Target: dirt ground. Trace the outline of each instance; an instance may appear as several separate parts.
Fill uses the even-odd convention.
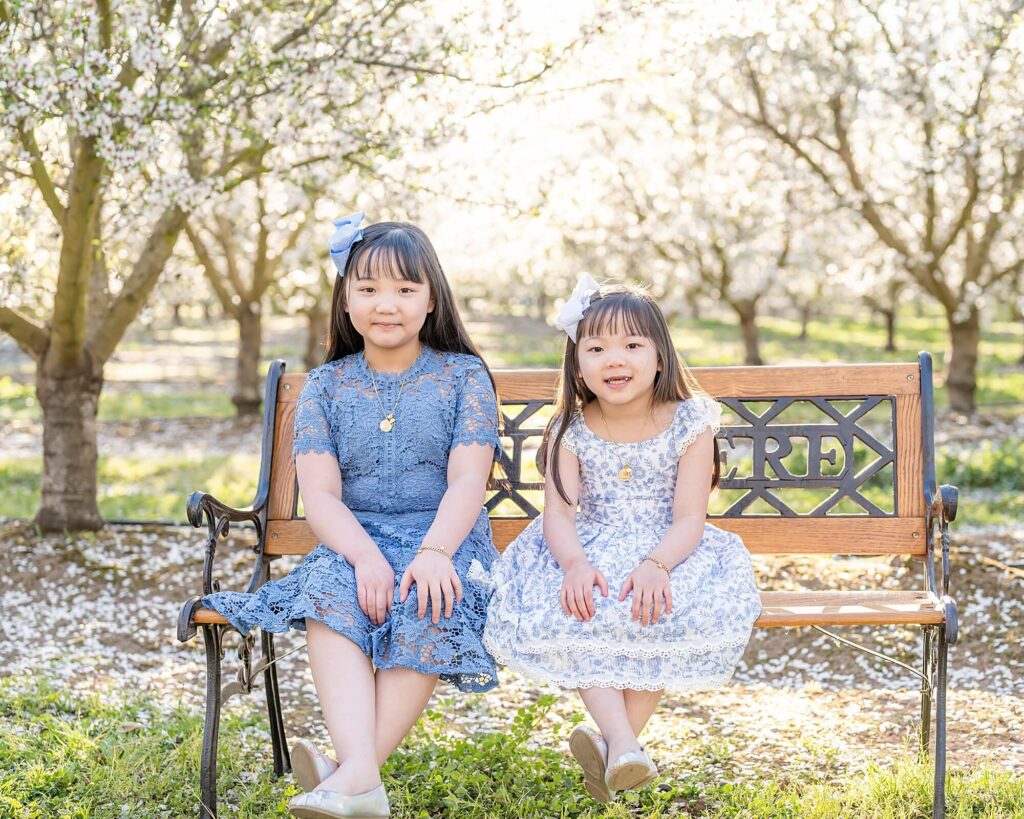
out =
[[[116,694],[126,688],[151,693],[169,707],[180,702],[200,709],[204,690],[204,663],[201,639],[182,646],[175,639],[176,616],[184,599],[200,591],[203,537],[188,527],[111,527],[96,536],[38,536],[27,523],[0,524],[0,538],[6,569],[0,579],[0,607],[5,612],[0,643],[0,666],[5,674],[41,673],[70,688]],[[720,690],[670,696],[652,725],[650,742],[665,758],[692,737],[713,736],[732,765],[751,770],[799,765],[820,766],[822,758],[839,760],[845,769],[899,753],[917,741],[920,685],[910,672],[842,647],[813,629],[756,631],[733,684]],[[962,637],[950,654],[949,744],[951,765],[970,765],[982,760],[1024,775],[1024,579],[976,559],[979,550],[999,561],[1021,553],[1024,530],[991,538],[955,538],[954,593],[961,609]],[[905,588],[919,583],[919,567],[904,560],[859,558],[758,561],[763,588],[857,587],[861,582]],[[489,694],[465,696],[441,685],[435,698],[461,729],[499,729],[507,725],[512,707],[532,701],[544,690],[506,671],[501,686]],[[290,735],[323,737],[309,671],[301,652],[281,661],[281,681]],[[236,532],[219,548],[218,572],[224,588],[244,588],[251,568],[251,532]],[[847,629],[845,635],[911,663],[920,650],[920,635],[915,629],[886,628],[873,635],[868,629]],[[552,727],[579,709],[574,697],[563,697],[556,708]],[[301,634],[279,639],[279,654],[302,645]],[[232,674],[236,642],[228,639],[226,674]],[[234,701],[232,707],[262,707],[260,691],[253,702]]]

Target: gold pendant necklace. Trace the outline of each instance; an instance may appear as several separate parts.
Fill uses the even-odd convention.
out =
[[[367,364],[367,369],[371,377],[371,381],[378,404],[383,417],[378,426],[382,432],[387,433],[393,430],[396,424],[394,413],[397,408],[403,390],[406,382],[404,381],[400,383],[398,394],[390,412],[386,411],[382,401],[374,378],[372,369]]]
[[[633,468],[628,458],[622,460],[617,476],[620,481],[628,482],[633,478],[634,474]],[[616,446],[621,445],[613,439],[610,431],[610,427],[599,403],[599,412],[606,429],[606,433],[608,437],[609,442]]]
[[[633,467],[628,458],[623,460],[622,464],[618,469],[618,478],[625,483],[633,480]],[[601,419],[604,423],[604,430],[608,436],[608,442],[617,446],[622,445],[611,436],[611,427],[608,426],[608,419],[606,419],[600,403],[597,403],[597,412],[601,414]],[[651,406],[650,417],[651,424],[656,428],[658,426],[654,422],[654,408]]]

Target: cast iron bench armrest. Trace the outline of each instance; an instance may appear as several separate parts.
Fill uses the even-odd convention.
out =
[[[203,596],[220,591],[220,582],[213,577],[213,563],[215,558],[218,539],[228,536],[231,523],[250,522],[254,525],[257,535],[257,542],[254,548],[257,554],[256,566],[247,591],[252,591],[259,585],[261,564],[260,557],[263,549],[265,536],[266,495],[258,496],[250,507],[243,509],[234,508],[217,499],[211,494],[197,491],[190,495],[187,504],[187,517],[192,527],[201,528],[205,522],[207,529],[203,574],[203,595],[189,598],[178,617],[178,638],[182,643],[187,641],[197,633],[193,617]]]
[[[951,644],[957,642],[958,632],[958,621],[956,605],[950,596],[949,525],[956,518],[959,493],[957,487],[943,483],[939,488],[932,500],[927,517],[929,556],[928,574],[932,590],[940,599],[946,610],[946,639]],[[941,559],[941,574],[937,583],[934,574],[935,562]],[[935,530],[938,526],[938,545],[935,539]],[[936,545],[941,546],[941,552],[937,554]]]

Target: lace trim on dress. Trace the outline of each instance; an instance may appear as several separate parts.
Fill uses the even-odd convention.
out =
[[[322,453],[334,455],[336,454],[335,448],[332,442],[320,439],[308,438],[295,441],[293,448],[293,457],[300,454],[313,453]]]
[[[571,418],[571,419],[564,435],[560,443],[560,446],[573,454],[578,456],[577,429],[578,424],[582,422],[582,415],[578,413]],[[556,424],[552,431],[553,434],[557,433],[558,425]]]
[[[704,432],[710,428],[715,436],[720,430],[721,408],[715,400],[701,396],[689,399],[683,405],[687,408],[681,415],[685,424],[686,434],[676,441],[676,457],[682,456],[693,442]]]
[[[556,651],[561,653],[576,652],[590,656],[597,655],[612,657],[627,657],[635,659],[646,659],[672,657],[686,659],[719,651],[745,647],[749,641],[749,635],[717,641],[708,641],[699,646],[695,646],[691,643],[680,643],[664,641],[649,646],[596,640],[533,640],[528,643],[517,642],[515,649],[519,654],[544,654]],[[493,645],[496,641],[487,637],[486,642],[488,649],[495,653],[496,646],[502,652],[502,647]]]

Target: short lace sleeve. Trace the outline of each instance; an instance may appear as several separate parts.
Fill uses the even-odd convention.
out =
[[[721,407],[717,401],[707,396],[699,395],[686,400],[680,406],[676,421],[675,440],[677,458],[682,456],[688,448],[704,430],[711,429],[714,435],[720,430],[721,412]]]
[[[481,444],[491,446],[497,454],[500,445],[498,433],[498,408],[494,389],[487,371],[480,359],[475,359],[468,366],[458,397],[451,444],[451,448],[463,445]]]
[[[581,416],[577,414],[570,421],[567,427],[565,434],[561,439],[560,446],[573,454],[578,456],[578,426]],[[560,422],[556,417],[552,424],[551,435],[550,440],[554,440],[561,426]]]
[[[293,457],[303,453],[328,453],[337,457],[337,450],[332,438],[329,419],[330,415],[330,404],[325,387],[324,380],[327,374],[321,369],[310,371],[300,395],[296,407],[293,451]]]

